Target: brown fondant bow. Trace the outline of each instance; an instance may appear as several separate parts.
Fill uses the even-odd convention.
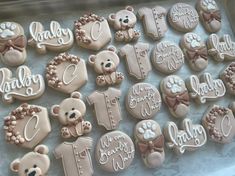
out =
[[[167,105],[175,111],[177,107],[179,104],[183,104],[187,106],[189,106],[189,96],[187,91],[186,91],[181,94],[177,95],[173,97],[167,96],[165,97]]]
[[[207,54],[207,49],[206,47],[202,47],[202,48],[195,50],[187,50],[186,52],[189,58],[189,59],[193,61],[193,63],[200,57],[206,60],[207,60],[208,52]]]
[[[10,48],[14,48],[14,49],[19,51],[22,52],[26,45],[26,39],[24,35],[21,35],[13,39],[10,39],[4,42],[5,43],[0,43],[0,53],[2,53],[4,55]]]
[[[203,14],[202,14],[205,21],[209,23],[213,20],[215,19],[216,20],[220,22],[221,22],[221,15],[219,10],[212,12],[203,12]]]
[[[161,135],[159,137],[152,141],[142,142],[138,142],[138,146],[141,153],[144,154],[149,153],[153,150],[156,151],[161,152],[164,150],[162,149],[164,146],[164,137],[165,136]]]

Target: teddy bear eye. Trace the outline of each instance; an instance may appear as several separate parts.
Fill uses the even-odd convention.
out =
[[[104,63],[104,62],[102,62],[101,64],[103,67]]]
[[[34,168],[38,167],[36,166],[38,165],[33,165]]]
[[[122,18],[120,18],[119,20],[121,23],[122,19]]]
[[[72,110],[75,110],[75,108],[72,108]]]
[[[125,17],[128,18],[128,16]]]
[[[29,172],[28,171],[28,169],[25,169],[25,173]]]
[[[109,61],[110,61],[110,59],[106,60]]]
[[[68,113],[68,112],[66,112],[65,114],[67,117]]]

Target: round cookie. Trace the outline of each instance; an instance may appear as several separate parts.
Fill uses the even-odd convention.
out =
[[[169,74],[173,73],[177,71],[181,68],[184,63],[184,56],[182,50],[175,44],[171,42],[167,41],[164,41],[159,43],[153,48],[152,52],[151,59],[154,66],[157,70],[165,74]]]
[[[180,44],[185,56],[185,57],[188,61],[190,67],[195,71],[201,71],[205,69],[207,67],[208,63],[208,55],[207,48],[200,36],[194,33],[186,33],[182,38]]]
[[[223,82],[226,87],[226,90],[231,94],[235,95],[235,62],[233,62],[229,64],[220,74],[220,78],[221,78]]]
[[[169,22],[172,27],[178,31],[183,32],[189,32],[196,28],[199,22],[199,17],[197,12],[194,7],[185,3],[175,3],[177,4],[173,5],[169,11],[168,16]]]
[[[129,166],[132,162],[134,158],[135,152],[135,150],[133,142],[129,136],[124,133],[120,131],[113,131],[103,135],[98,141],[96,147],[95,152],[95,156],[98,163],[103,170],[110,172],[118,172],[123,170],[129,167]]]
[[[143,120],[138,123],[137,124],[134,131],[136,142],[135,140],[137,147],[138,147],[141,154],[141,156],[144,162],[147,167],[152,168],[160,167],[163,163],[165,159],[164,144],[164,137],[161,131],[161,129],[159,125],[156,121],[152,120]]]
[[[129,113],[134,117],[138,119],[149,119],[153,117],[160,109],[161,105],[161,97],[159,91],[152,85],[148,83],[138,83],[134,85],[129,89],[129,90],[126,97],[126,107]]]

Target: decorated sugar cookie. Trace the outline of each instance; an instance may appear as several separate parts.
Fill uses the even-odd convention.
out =
[[[130,6],[126,6],[125,9],[119,11],[115,13],[111,13],[108,18],[108,20],[111,26],[117,31],[115,34],[115,39],[120,42],[129,42],[138,40],[138,39],[140,36],[141,35],[139,31],[135,30],[134,27],[137,21],[136,15],[134,13],[134,8]]]
[[[26,59],[27,56],[26,51],[27,40],[25,35],[23,27],[19,24],[14,22],[3,22],[1,23],[0,24],[0,56],[3,63],[10,66],[18,66],[24,63]]]
[[[136,144],[139,149],[142,158],[146,166],[150,168],[155,168],[160,167],[163,163],[165,159],[164,144],[164,137],[161,131],[161,129],[159,125],[156,121],[152,120],[144,120],[137,123],[134,133],[135,134]]]
[[[50,166],[50,159],[48,155],[49,151],[48,147],[44,145],[39,145],[35,147],[34,151],[29,152],[25,154],[22,158],[18,158],[13,161],[12,162],[10,165],[11,170],[16,173],[18,173],[19,176],[46,176]]]
[[[12,72],[7,68],[1,68],[0,71],[0,94],[2,95],[2,99],[4,103],[11,103],[16,99],[24,101],[35,99],[39,97],[43,94],[45,89],[45,85],[43,77],[39,74],[37,74],[33,75],[30,70],[27,66],[21,66],[17,68],[16,73],[16,77],[12,77]]]
[[[235,60],[235,42],[231,40],[231,38],[228,34],[224,34],[221,38],[221,40],[217,34],[211,34],[208,39],[207,41],[208,53],[211,57],[217,61],[221,61],[228,60],[228,61]]]
[[[103,17],[101,17],[95,14],[91,13],[90,14],[86,14],[81,17],[76,21],[75,20],[74,25],[75,37],[78,45],[85,48],[93,50],[99,50],[105,46],[106,44],[110,42],[112,35],[111,37],[111,33],[107,20]]]
[[[107,49],[99,52],[95,55],[91,55],[88,60],[88,62],[94,69],[99,75],[96,79],[96,84],[100,86],[107,86],[112,85],[119,84],[123,81],[124,77],[123,73],[119,72],[117,72],[117,68],[119,64],[120,60],[117,54],[116,53],[116,48],[112,46],[109,46]]]
[[[169,22],[172,27],[177,30],[181,32],[189,32],[195,29],[199,22],[199,17],[197,12],[193,6],[183,3],[175,3],[177,4],[173,5],[169,11],[168,16]]]
[[[77,56],[71,54],[65,53],[61,53],[48,63],[46,69],[46,78],[49,86],[59,91],[66,93],[71,93],[76,90],[77,90],[87,82],[88,78],[87,72],[86,65],[85,61]]]
[[[218,32],[221,28],[221,16],[220,11],[216,2],[214,1],[216,0],[198,0],[196,5],[198,13],[203,24],[205,28],[209,33],[213,33]]]
[[[82,99],[81,100],[82,96],[79,92],[73,92],[72,94],[71,92],[71,97],[69,98],[64,99],[59,105],[53,105],[51,108],[51,113],[53,117],[58,119],[59,121],[63,126],[61,129],[61,136],[64,138],[78,137],[88,133],[92,130],[92,126],[90,122],[84,120],[84,116],[86,112],[86,106]]]
[[[126,107],[129,113],[134,117],[138,119],[148,119],[153,118],[160,109],[161,107],[161,97],[159,91],[152,85],[148,83],[138,83],[134,85],[129,89],[129,90],[126,97]]]
[[[215,79],[214,81],[210,73],[203,73],[205,74],[201,75],[200,79],[195,75],[191,75],[187,81],[186,82],[191,98],[196,99],[197,102],[200,103],[204,103],[208,100],[215,100],[225,95],[226,89],[222,80],[220,79]]]
[[[98,165],[104,170],[110,172],[119,172],[129,167],[133,160],[134,159],[135,151],[134,145],[130,137],[124,133],[120,131],[113,131],[103,135],[98,141],[96,147],[95,151],[95,155]]]
[[[235,135],[235,121],[233,113],[231,109],[224,107],[222,107],[217,105],[213,105],[208,108],[208,109],[204,114],[202,119],[202,123],[207,132],[209,138],[213,141],[220,143],[228,143],[232,141]]]
[[[182,50],[175,44],[171,42],[165,41],[163,41],[157,44],[156,44],[152,51],[151,59],[153,64],[156,69],[157,70],[165,74],[169,74],[173,73],[177,71],[183,66],[184,62],[184,56]]]
[[[18,145],[19,146],[27,148],[32,148],[36,146],[38,144],[50,133],[51,129],[50,121],[49,121],[47,109],[43,107],[35,105],[30,105],[26,103],[24,103],[17,108],[12,111],[9,115],[4,118],[4,124],[5,138],[7,142]]]
[[[227,91],[232,94],[235,95],[235,62],[233,62],[229,64],[220,74],[220,78],[221,78],[223,82],[226,87]]]
[[[177,125],[173,122],[168,122],[165,127],[164,130],[164,134],[166,141],[166,145],[170,148],[174,150],[177,154],[182,154],[186,151],[193,151],[203,146],[207,141],[207,135],[205,130],[202,125],[197,124],[193,124],[191,120],[187,118],[183,120],[182,125],[182,129],[178,129]]]
[[[189,95],[188,91],[184,82],[179,76],[175,75],[171,75],[166,77],[161,81],[161,82],[160,86],[162,94],[162,97],[169,109],[171,114],[175,117],[180,118],[185,118],[189,111],[189,103],[190,105],[189,99]]]
[[[72,47],[74,40],[73,34],[71,30],[68,28],[62,28],[58,22],[56,21],[51,21],[49,30],[45,30],[43,25],[39,22],[34,21],[30,24],[29,28],[30,38],[28,41],[29,45],[33,47],[41,54],[45,54],[47,50],[56,51],[62,51],[60,52],[67,50]]]
[[[182,38],[180,44],[183,51],[185,55],[186,60],[187,59],[190,66],[193,70],[197,71],[201,71],[205,69],[207,67],[208,63],[208,55],[207,48],[205,44],[202,40],[200,36],[194,33],[186,33]]]

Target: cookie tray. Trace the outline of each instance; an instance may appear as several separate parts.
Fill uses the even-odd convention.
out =
[[[142,6],[152,7],[156,5],[160,5],[168,9],[176,2],[172,0],[158,1],[153,2],[140,0],[127,1],[107,0],[70,1],[61,0],[43,1],[33,1],[25,0],[23,1],[4,1],[0,2],[1,9],[0,13],[1,21],[15,21],[21,24],[24,28],[27,36],[28,34],[28,26],[33,21],[41,21],[47,29],[51,20],[56,20],[60,22],[62,26],[66,26],[73,30],[73,21],[86,12],[91,11],[99,15],[106,17],[111,13],[123,8],[127,4],[132,5],[137,10]],[[234,175],[235,165],[235,139],[233,142],[223,145],[208,141],[205,146],[194,152],[187,152],[181,156],[178,156],[169,149],[165,148],[166,159],[162,167],[158,169],[149,169],[145,167],[138,151],[136,153],[135,158],[128,170],[115,174],[120,176],[163,175],[202,175]],[[133,129],[138,121],[132,117],[126,110],[125,106],[125,96],[129,87],[136,82],[128,75],[124,60],[122,59],[118,70],[125,74],[126,78],[120,87],[122,91],[122,96],[120,101],[123,119],[118,129],[123,131],[133,138]],[[7,144],[4,139],[4,133],[2,129],[2,135],[0,135],[0,176],[9,176],[14,174],[9,169],[10,162],[16,158],[21,156],[29,150],[23,149],[13,145]],[[43,143],[49,146],[50,151],[51,165],[48,176],[60,176],[64,175],[61,160],[56,160],[52,153],[53,149],[63,141],[60,136],[60,124],[51,118],[52,131]],[[235,1],[229,0],[216,0],[222,12],[222,28],[218,34],[227,34],[231,35],[232,40],[235,40],[234,36],[235,26]],[[25,64],[31,68],[33,73],[39,73],[44,75],[45,65],[58,53],[49,52],[44,55],[39,55],[33,48],[29,47],[27,49],[28,56]],[[229,103],[235,100],[231,95],[227,94],[216,102],[212,102],[201,105],[191,102],[190,112],[188,118],[192,119],[194,123],[200,123],[203,114],[209,105],[216,104],[227,107]],[[47,87],[45,92],[41,98],[28,102],[30,103],[45,106],[49,109],[52,105],[60,102],[68,96],[55,91]],[[93,129],[90,135],[94,141],[94,146],[102,134],[106,132],[102,127],[98,126],[94,117],[93,107],[87,106],[87,112],[86,119],[90,121],[93,125]],[[88,83],[79,90],[84,97],[96,90],[95,79],[96,74],[91,67],[87,66],[89,79]],[[172,117],[163,102],[160,112],[153,118],[163,127],[167,121],[174,121],[178,123],[178,121]],[[223,69],[228,62],[217,63],[213,59],[209,59],[209,64],[207,68],[204,72],[208,72],[212,74],[214,78],[218,77],[219,71]],[[0,126],[3,127],[3,118],[13,109],[19,106],[20,102],[18,101],[10,105],[5,105],[0,100]],[[152,69],[152,71],[144,82],[151,83],[159,89],[159,82],[166,76]],[[73,48],[68,52],[79,56],[86,60],[90,54],[95,53],[82,48],[74,44]],[[183,34],[177,32],[169,27],[168,31],[164,39],[178,43]],[[187,63],[176,73],[184,79],[188,78],[191,74],[198,74],[190,69]],[[93,163],[95,176],[106,175],[115,175],[102,171],[97,165],[94,156],[94,147],[91,152]],[[156,43],[145,35],[141,24],[139,21],[136,27],[142,34],[140,41],[149,43],[151,47]],[[194,31],[206,40],[208,36],[200,23]],[[188,0],[180,0],[180,2],[185,2],[194,6],[196,1]],[[109,44],[115,45],[117,49],[124,45],[113,41]],[[10,68],[14,74],[16,68]],[[5,67],[1,62],[0,67]]]

